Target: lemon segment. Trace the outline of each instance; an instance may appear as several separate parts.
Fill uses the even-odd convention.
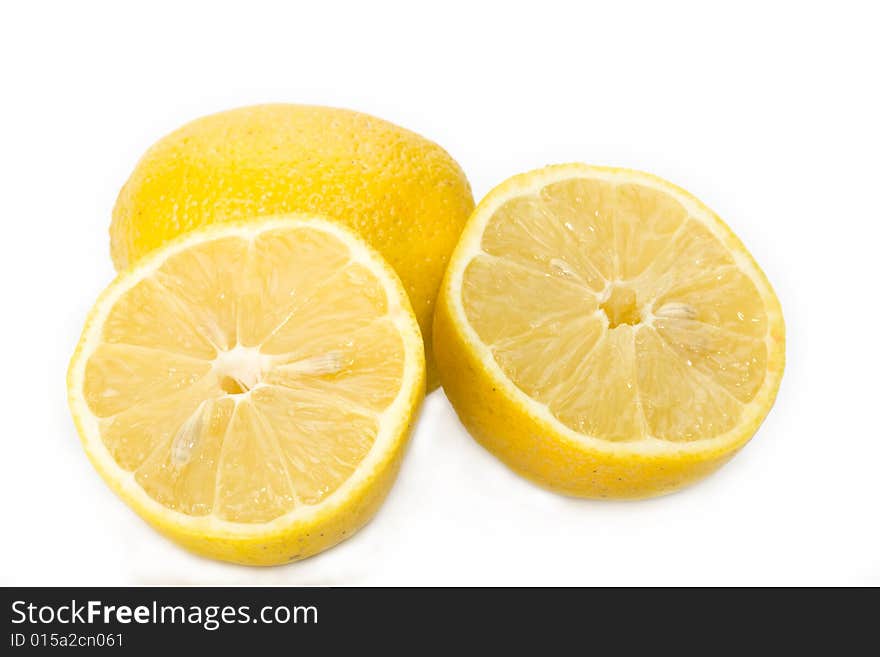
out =
[[[446,274],[435,319],[435,351],[444,388],[461,419],[476,439],[522,474],[562,492],[589,497],[643,497],[673,491],[715,470],[746,443],[770,409],[781,379],[784,359],[784,326],[778,300],[759,267],[726,225],[694,197],[661,179],[635,171],[564,164],[515,177],[493,190],[473,213]]]
[[[290,216],[245,223],[230,223],[193,232],[153,253],[116,279],[94,307],[69,370],[69,400],[85,449],[103,478],[144,518],[173,539],[205,556],[251,564],[275,564],[307,557],[351,535],[371,517],[394,480],[407,435],[424,392],[424,355],[418,326],[401,283],[383,259],[349,231],[321,218]]]

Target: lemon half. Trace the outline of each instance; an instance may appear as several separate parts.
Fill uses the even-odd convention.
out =
[[[418,326],[400,281],[382,258],[348,230],[317,217],[295,216],[219,225],[188,234],[149,255],[119,277],[103,292],[90,314],[68,373],[69,402],[86,453],[105,480],[135,511],[164,534],[199,554],[245,564],[269,565],[301,559],[329,547],[353,534],[372,517],[394,480],[407,437],[425,389],[424,353]]]
[[[493,190],[476,208],[450,261],[435,313],[435,353],[444,389],[460,418],[476,439],[516,471],[559,492],[585,497],[638,498],[667,493],[697,480],[721,466],[750,439],[772,406],[783,373],[785,330],[779,302],[764,274],[736,236],[714,213],[687,192],[654,176],[636,171],[572,164],[551,167],[513,177]]]

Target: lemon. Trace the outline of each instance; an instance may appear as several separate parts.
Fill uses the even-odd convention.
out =
[[[439,297],[434,329],[435,352],[445,392],[472,436],[514,470],[547,487],[571,495],[595,498],[641,498],[671,492],[714,472],[750,439],[772,406],[784,368],[784,325],[779,302],[764,274],[731,230],[697,198],[657,177],[635,171],[572,164],[551,167],[513,177],[493,190],[476,208],[451,259]]]
[[[68,372],[69,402],[84,448],[97,470],[116,493],[156,529],[198,554],[244,564],[269,565],[301,559],[325,549],[352,535],[371,518],[392,485],[415,413],[424,394],[424,352],[417,323],[399,279],[381,257],[348,230],[326,220],[302,215],[217,225],[185,235],[139,261],[104,290],[90,315]]]
[[[118,196],[110,229],[112,258],[119,271],[168,241],[196,227],[219,222],[303,211],[329,216],[355,230],[392,265],[405,286],[428,347],[436,295],[451,252],[474,205],[469,183],[458,164],[440,147],[414,133],[377,118],[352,111],[312,106],[277,104],[240,108],[200,118],[161,139],[145,153]],[[429,388],[437,386],[430,347],[427,355]]]

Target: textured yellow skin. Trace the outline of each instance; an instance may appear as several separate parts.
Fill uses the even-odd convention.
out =
[[[112,259],[119,272],[149,252],[181,234],[205,224],[302,211],[334,218],[354,230],[387,259],[404,284],[423,334],[427,352],[429,390],[438,385],[431,350],[431,322],[436,296],[448,260],[474,204],[469,184],[459,165],[439,146],[414,133],[377,118],[352,111],[305,105],[274,104],[240,108],[197,119],[158,141],[146,152],[118,195],[110,230]]]
[[[425,392],[425,366],[421,346],[415,351],[417,378],[403,404],[407,412],[398,418],[392,430],[393,438],[384,458],[360,478],[344,497],[334,496],[311,510],[309,515],[288,522],[283,518],[268,524],[221,523],[218,527],[207,528],[190,522],[190,517],[170,510],[154,501],[138,486],[132,485],[101,444],[101,438],[91,434],[81,387],[81,378],[89,335],[95,328],[98,316],[115,289],[138,275],[139,269],[164,258],[164,253],[185,242],[224,228],[204,228],[196,234],[183,235],[118,275],[99,297],[88,316],[79,342],[70,362],[67,379],[69,405],[83,447],[90,461],[110,488],[143,519],[166,537],[200,556],[251,566],[272,566],[300,560],[330,548],[353,535],[375,515],[393,485]],[[377,256],[376,260],[396,283],[402,304],[411,311],[404,290],[394,272]],[[417,339],[418,331],[413,317],[411,334]]]
[[[771,383],[761,395],[761,410],[736,427],[735,434],[722,444],[709,444],[705,448],[648,452],[618,442],[594,447],[560,432],[561,423],[547,421],[517,399],[515,385],[488,366],[480,352],[481,348],[461,326],[468,320],[454,311],[452,271],[466,264],[461,246],[454,252],[439,295],[434,321],[434,351],[443,388],[462,423],[479,443],[519,474],[540,485],[560,493],[583,498],[642,499],[670,493],[701,480],[729,461],[749,440],[759,427],[774,401],[784,369],[785,328],[779,303],[764,275],[739,240],[718,217],[687,192],[648,174],[639,173],[662,183],[692,199],[710,214],[725,233],[724,243],[748,257],[771,294],[764,299],[771,329],[769,337],[773,344],[767,363],[767,378]],[[492,190],[476,209],[463,234],[462,243],[478,229],[477,218],[499,198],[507,198],[532,185],[535,178],[544,175],[624,170],[574,164],[555,166],[513,177]]]

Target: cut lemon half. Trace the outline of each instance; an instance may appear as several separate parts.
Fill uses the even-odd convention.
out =
[[[292,216],[221,225],[189,234],[155,252],[118,277],[101,295],[88,320],[68,373],[70,407],[87,454],[105,480],[135,511],[164,534],[199,554],[243,564],[270,565],[305,558],[348,538],[372,517],[394,481],[410,428],[425,390],[425,364],[419,329],[401,283],[383,259],[347,229],[315,217]]]
[[[476,208],[453,255],[443,283],[435,319],[435,352],[444,389],[465,426],[479,442],[518,472],[559,492],[593,498],[641,498],[671,492],[716,470],[750,439],[771,408],[783,373],[785,328],[779,303],[764,274],[734,234],[711,210],[685,191],[654,176],[636,171],[572,164],[551,167],[513,177],[493,190]]]

